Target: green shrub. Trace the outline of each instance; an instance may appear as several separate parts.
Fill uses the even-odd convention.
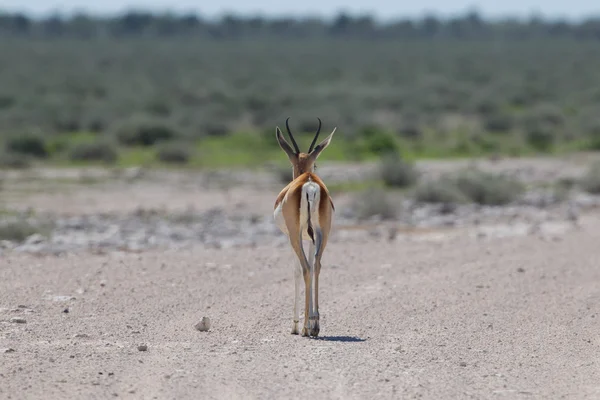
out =
[[[581,185],[583,190],[591,194],[600,194],[600,162],[595,162],[590,166],[585,174],[581,180]]]
[[[399,207],[393,201],[390,195],[382,189],[377,188],[375,189],[368,189],[358,193],[354,197],[351,202],[351,207],[354,211],[354,215],[359,219],[366,219],[374,217],[379,217],[385,220],[395,219],[399,213]]]
[[[551,104],[540,104],[524,115],[522,125],[525,132],[527,143],[536,150],[543,151],[548,151],[553,147],[557,138],[557,130],[564,125],[565,119],[561,110],[557,107]]]
[[[565,121],[565,117],[563,111],[557,106],[553,104],[543,103],[534,107],[531,113],[530,118],[536,121],[536,122],[546,124],[553,127],[558,127],[564,125]]]
[[[389,187],[402,188],[412,186],[418,179],[418,173],[412,163],[405,162],[397,153],[391,153],[382,157],[380,167],[380,175],[385,185]]]
[[[118,152],[115,144],[106,140],[97,140],[92,142],[83,142],[73,145],[69,152],[69,159],[73,161],[101,161],[107,163],[114,163],[118,158]]]
[[[511,131],[514,125],[514,121],[513,117],[509,114],[505,112],[493,112],[485,117],[484,122],[484,126],[485,130],[494,133],[503,133]]]
[[[468,202],[468,198],[460,190],[453,180],[451,180],[445,177],[443,177],[436,180],[423,182],[418,185],[415,190],[414,195],[415,200],[426,203],[451,204],[456,204]]]
[[[361,129],[360,136],[363,138],[366,150],[371,153],[382,155],[388,153],[398,152],[398,148],[395,140],[391,135],[375,127],[368,126]]]
[[[529,127],[526,133],[526,140],[529,145],[535,149],[539,151],[549,151],[554,146],[556,139],[556,133],[552,127],[546,124],[541,124],[543,125]]]
[[[23,169],[31,167],[31,160],[29,156],[21,154],[16,153],[12,153],[4,151],[0,151],[0,168],[15,169]]]
[[[30,236],[37,233],[40,233],[40,229],[36,226],[21,218],[16,219],[12,219],[5,221],[0,221],[0,240],[7,240],[17,242],[22,242]]]
[[[465,169],[448,178],[453,185],[468,199],[473,202],[484,205],[505,205],[517,199],[524,191],[524,187],[522,183],[505,175],[490,173],[473,169]]]
[[[204,123],[201,128],[201,135],[204,135],[214,137],[219,137],[226,136],[231,133],[229,127],[224,123],[217,121],[210,121]]]
[[[400,136],[404,138],[411,139],[418,139],[423,137],[423,129],[417,121],[410,120],[404,122],[398,127],[397,131]]]
[[[23,155],[27,155],[39,158],[44,158],[48,156],[48,151],[46,143],[41,135],[30,133],[26,133],[17,135],[8,138],[5,143],[5,148],[8,153],[17,153]]]
[[[158,160],[165,163],[174,164],[186,164],[190,161],[192,154],[190,149],[190,145],[185,143],[164,143],[166,144],[161,144],[157,151],[157,156]]]
[[[120,143],[130,146],[151,146],[159,142],[171,140],[180,137],[180,132],[173,126],[162,119],[143,117],[136,117],[122,123],[116,128],[116,136]]]

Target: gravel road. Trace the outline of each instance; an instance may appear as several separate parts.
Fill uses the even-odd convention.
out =
[[[581,218],[581,226],[549,236],[476,237],[466,228],[397,238],[394,242],[375,238],[332,242],[324,256],[320,287],[321,337],[314,339],[290,335],[293,301],[293,276],[288,248],[264,244],[253,248],[210,249],[198,247],[145,252],[69,253],[57,256],[10,252],[0,258],[0,399],[287,399],[291,398],[344,399],[600,399],[600,270],[599,265],[600,215],[590,213]],[[193,327],[205,317],[211,319],[210,331],[202,332]]]

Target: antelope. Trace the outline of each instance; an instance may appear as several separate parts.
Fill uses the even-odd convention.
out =
[[[276,199],[274,206],[274,218],[277,226],[289,239],[290,244],[298,262],[294,262],[295,295],[294,300],[292,334],[298,335],[299,316],[298,301],[299,303],[300,276],[303,275],[305,287],[305,297],[304,324],[301,333],[303,337],[318,336],[320,330],[318,294],[321,259],[328,241],[334,210],[334,204],[324,183],[315,172],[315,162],[323,150],[329,145],[337,126],[324,141],[315,146],[318,137],[321,129],[321,122],[320,117],[318,128],[307,153],[301,152],[289,128],[289,117],[286,121],[286,128],[294,148],[285,140],[279,127],[276,127],[276,137],[279,144],[288,157],[293,167],[293,180],[281,190]],[[303,244],[304,239],[309,241],[309,259],[307,259]]]

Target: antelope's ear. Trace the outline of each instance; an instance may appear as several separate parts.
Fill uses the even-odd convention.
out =
[[[279,127],[276,127],[276,137],[280,146],[282,149],[287,155],[290,160],[292,160],[296,158],[296,154],[292,148],[283,136],[281,131]]]
[[[335,127],[328,137],[318,144],[310,154],[310,158],[314,161],[318,158],[320,154],[330,143],[335,132],[337,128],[338,127]]]

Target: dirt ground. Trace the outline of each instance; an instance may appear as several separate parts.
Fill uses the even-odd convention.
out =
[[[40,256],[8,253],[0,270],[0,395],[2,399],[241,399],[319,398],[334,399],[415,398],[438,399],[600,399],[600,336],[598,245],[600,238],[600,216],[586,215],[580,228],[548,241],[535,236],[476,239],[466,231],[427,240],[375,241],[330,244],[325,254],[321,282],[321,334],[318,340],[291,335],[293,283],[289,249],[274,246],[249,249],[162,251],[92,255]],[[196,331],[193,326],[205,315],[213,322],[209,332]],[[138,345],[147,345],[147,351],[138,351]]]
[[[291,335],[294,286],[291,250],[279,242],[247,248],[208,249],[201,247],[134,252],[76,253],[53,255],[7,252],[0,254],[0,399],[270,399],[293,398],[340,399],[600,399],[600,270],[599,266],[600,212],[593,210],[581,216],[579,228],[562,224],[543,232],[531,233],[480,226],[400,233],[394,240],[374,235],[337,234],[324,253],[320,287],[321,334],[317,339]],[[276,191],[266,179],[268,191],[243,188],[210,189],[188,177],[168,187],[159,181],[91,185],[85,190],[45,190],[41,183],[17,177],[5,182],[4,205],[74,214],[128,210],[139,207],[206,208],[217,206],[267,215]],[[537,164],[539,172],[568,171],[564,164]],[[10,192],[5,188],[17,181],[31,186],[31,191]],[[206,316],[212,321],[209,332],[198,331],[193,326]],[[345,202],[336,198],[340,211]]]

